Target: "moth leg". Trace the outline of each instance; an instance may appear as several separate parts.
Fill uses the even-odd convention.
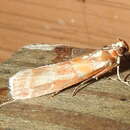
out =
[[[62,91],[60,90],[58,91],[57,91],[53,93],[52,93],[51,97],[53,97],[57,95]]]
[[[130,80],[127,80],[127,79],[130,75],[130,74],[127,74],[124,79],[124,81],[129,82],[130,82]]]
[[[100,72],[99,72],[92,77],[82,82],[82,83],[75,87],[74,91],[73,91],[72,95],[75,96],[77,92],[81,89],[87,86],[89,84],[85,84],[87,83],[91,80],[94,79],[99,80],[97,79],[105,73],[113,69],[116,65],[112,65],[114,66],[110,66],[106,68],[105,67],[102,71],[101,69]],[[81,86],[82,88],[80,88]]]
[[[12,103],[16,101],[18,99],[12,99],[14,100],[10,100],[1,104],[0,103],[0,108],[4,106]]]
[[[118,76],[118,78],[122,82],[128,85],[129,85],[128,82],[124,81],[120,78],[120,74],[119,74],[119,65],[117,66],[117,64],[114,64],[115,65],[109,66],[103,69],[104,69],[97,73],[97,74],[94,75],[93,77],[90,78],[91,78],[82,82],[80,85],[77,86],[77,87],[75,87],[74,91],[73,91],[73,96],[76,95],[76,93],[81,89],[80,87],[82,86],[83,89],[86,86],[88,85],[86,84],[89,81],[93,79],[95,79],[98,80],[98,78],[107,72],[108,72],[113,69],[114,67],[117,67],[117,76]],[[119,62],[119,61],[118,61]],[[119,63],[118,64],[119,64]]]
[[[73,91],[72,96],[75,96],[77,92],[81,89],[80,87],[84,88],[84,87],[88,85],[89,84],[85,84],[88,83],[92,78],[89,79],[85,80],[82,82],[77,86],[75,88]]]

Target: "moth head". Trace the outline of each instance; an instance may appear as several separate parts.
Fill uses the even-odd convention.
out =
[[[126,54],[129,50],[129,47],[127,43],[123,40],[119,39],[119,41],[113,44],[112,43],[112,48],[115,52],[116,50],[116,53],[119,55],[117,56],[121,56],[125,55],[125,52]]]

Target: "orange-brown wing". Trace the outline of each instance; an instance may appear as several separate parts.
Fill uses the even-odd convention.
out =
[[[9,84],[10,92],[14,99],[19,99],[29,98],[34,96],[38,96],[42,95],[63,89],[64,88],[74,83],[71,82],[76,82],[70,78],[73,74],[74,78],[76,75],[74,76],[75,73],[70,64],[71,63],[65,62],[65,65],[63,65],[60,62],[66,61],[72,58],[85,53],[89,53],[93,51],[90,49],[85,49],[67,46],[66,46],[59,44],[31,44],[33,45],[28,45],[23,47],[23,50],[22,57],[27,57],[24,59],[20,59],[20,55],[22,51],[22,49],[20,49],[20,54],[18,50],[17,58],[19,58],[19,61],[27,63],[30,62],[29,58],[33,56],[33,58],[36,62],[35,63],[37,64],[32,64],[32,67],[38,67],[39,67],[39,68],[31,69],[24,70],[17,73],[9,79]],[[54,86],[53,89],[47,91],[50,87],[51,86]],[[67,73],[63,76],[62,73]],[[48,65],[45,64],[54,64],[52,65]],[[13,64],[16,64],[15,60]],[[26,69],[26,64],[24,66]],[[53,85],[51,85],[52,83],[54,81]],[[60,79],[61,80],[56,80],[56,79]],[[29,56],[28,54],[29,51]],[[42,67],[41,67],[38,66],[42,66]],[[59,75],[61,74],[62,76]],[[44,83],[44,88],[43,86]],[[41,89],[42,91],[39,90]]]
[[[68,61],[64,61],[66,62],[61,62],[61,63],[44,66],[33,69],[30,69],[16,73],[17,74],[12,77],[11,77],[9,81],[10,91],[11,94],[14,99],[23,99],[28,98],[35,97],[51,93],[60,91],[61,90],[74,84],[76,80],[78,82],[79,77],[73,69],[70,62]]]
[[[100,72],[111,63],[111,56],[109,53],[105,52],[102,50],[98,51],[87,57],[86,55],[85,55],[78,57],[72,59],[67,61],[55,64],[49,65],[44,66],[33,69],[26,70],[18,73],[11,78],[10,77],[9,83],[11,91],[11,94],[14,99],[21,99],[35,97],[59,91],[65,88],[77,83],[81,81],[92,77]],[[104,57],[105,54],[105,59]]]

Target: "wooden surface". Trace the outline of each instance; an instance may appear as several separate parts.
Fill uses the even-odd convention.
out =
[[[130,42],[130,4],[129,0],[52,0],[36,0],[2,0],[0,6],[0,62],[8,58],[9,58],[12,53],[22,46],[26,44],[43,42],[54,43],[61,43],[70,45],[74,46],[85,47],[97,48],[100,46],[110,43],[118,38],[122,38],[129,42]]]
[[[5,130],[29,130],[27,129],[34,130],[130,130],[130,88],[117,80],[116,79],[116,75],[114,70],[103,77],[99,80],[91,84],[87,87],[78,92],[76,96],[72,97],[72,93],[74,89],[74,86],[65,90],[54,97],[51,97],[51,95],[47,95],[35,98],[23,100],[18,100],[4,106],[0,107],[0,129]],[[21,70],[29,68],[36,67],[47,64],[55,63],[66,60],[80,53],[80,54],[86,51],[90,51],[90,49],[85,50],[81,49],[71,48],[66,49],[61,47],[51,51],[46,50],[47,48],[46,46],[44,50],[44,48],[40,46],[43,49],[32,49],[27,46],[20,50],[10,59],[0,65],[0,103],[8,101],[11,98],[9,94],[9,90],[5,90],[8,86],[8,78],[17,72]],[[123,76],[130,72],[129,68],[130,64],[129,59],[130,61],[130,56],[125,57],[129,60],[122,59],[121,71],[121,75]],[[34,46],[33,46],[33,48],[39,48]],[[112,80],[108,79],[109,76]]]

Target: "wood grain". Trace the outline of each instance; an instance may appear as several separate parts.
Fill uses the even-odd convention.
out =
[[[10,57],[11,54],[19,48],[24,45],[32,43],[62,43],[68,45],[82,47],[97,48],[106,44],[108,44],[114,41],[118,38],[122,38],[129,42],[130,42],[130,31],[129,27],[130,23],[130,5],[128,0],[115,0],[117,1],[109,0],[103,0],[105,1],[99,0],[52,0],[44,1],[40,0],[34,1],[36,0],[24,0],[20,1],[16,0],[5,0],[1,1],[0,8],[0,52],[1,56],[0,57],[0,62]]]
[[[5,106],[0,107],[0,129],[5,130],[11,129],[12,130],[47,130],[130,130],[130,87],[125,85],[116,79],[115,70],[100,79],[89,85],[77,93],[76,96],[71,96],[75,86],[71,86],[71,87],[61,92],[57,96],[51,97],[53,95],[47,95],[29,99],[23,100],[17,100],[9,104],[3,105]],[[60,62],[67,60],[78,54],[82,54],[92,50],[87,49],[69,48],[65,48],[61,46],[49,51],[42,47],[39,49],[32,49],[28,47],[20,49],[14,56],[5,62],[0,64],[0,104],[8,101],[12,98],[9,93],[8,84],[8,79],[17,72],[24,69],[28,69],[48,64]],[[125,59],[123,61],[121,67],[121,76],[125,75],[130,73],[129,66],[130,66],[130,62]],[[108,76],[111,76],[113,80],[108,79]],[[130,60],[130,56],[125,57]]]

